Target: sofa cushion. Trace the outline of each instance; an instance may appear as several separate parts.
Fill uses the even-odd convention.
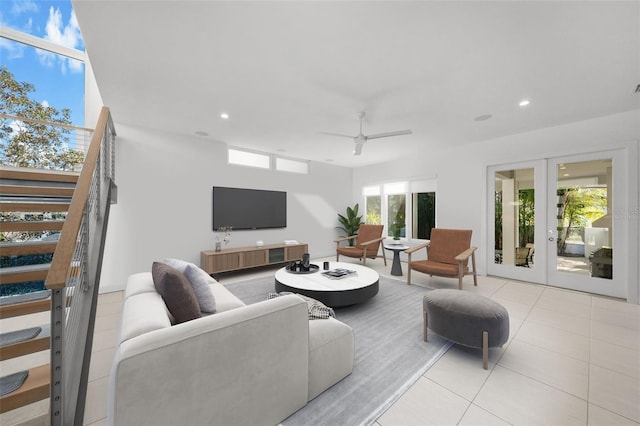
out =
[[[216,303],[215,298],[210,288],[210,284],[217,281],[203,270],[193,263],[178,259],[172,258],[165,258],[162,262],[168,265],[183,273],[191,285],[193,289],[199,304],[201,313],[211,314],[216,312]]]
[[[183,273],[187,266],[192,263],[180,259],[174,258],[163,258],[162,262],[174,268]]]
[[[180,323],[201,317],[199,304],[191,285],[182,273],[174,268],[164,263],[158,262],[154,262],[152,266],[152,275],[154,284],[158,292],[162,297],[170,312],[175,319],[176,323]]]
[[[151,276],[151,272],[144,272],[140,273],[133,274],[128,277],[126,287],[125,287],[123,299],[125,300],[132,296],[143,293],[156,293],[157,291],[153,283]]]
[[[123,306],[121,326],[120,334],[119,338],[121,343],[130,339],[146,333],[160,329],[171,327],[172,324],[168,315],[166,306],[160,295],[156,291],[137,294],[127,298]]]
[[[228,290],[221,284],[216,281],[210,284],[209,286],[215,298],[216,304],[216,312],[218,313],[245,306],[245,304]]]
[[[206,313],[216,313],[216,303],[215,298],[209,285],[216,281],[209,276],[206,272],[193,264],[189,264],[184,271],[184,275],[192,286],[198,302],[201,312]]]

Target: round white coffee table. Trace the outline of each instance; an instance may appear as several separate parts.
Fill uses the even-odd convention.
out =
[[[329,270],[342,269],[350,270],[356,272],[339,279],[331,279],[321,273],[325,272],[322,263],[318,263],[319,271],[311,273],[292,273],[283,268],[279,269],[275,275],[275,291],[280,292],[285,291],[302,294],[317,300],[330,307],[341,307],[361,303],[375,296],[379,289],[379,274],[372,269],[358,264],[337,262],[329,262]]]

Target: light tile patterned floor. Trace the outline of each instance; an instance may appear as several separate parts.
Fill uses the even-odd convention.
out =
[[[423,375],[398,401],[377,420],[376,426],[439,425],[504,425],[515,424],[538,425],[640,425],[640,306],[592,295],[494,277],[479,277],[479,287],[473,287],[471,277],[466,277],[464,290],[488,296],[504,305],[510,313],[510,338],[503,348],[490,348],[489,370],[482,370],[480,351],[455,345]],[[107,379],[114,354],[121,312],[121,292],[99,295],[92,363],[84,424],[94,426],[105,425]],[[413,282],[435,288],[456,288],[457,281],[414,273]],[[221,277],[222,284],[274,273],[272,269]],[[386,267],[378,260],[366,262],[382,275],[389,276],[390,265]],[[36,421],[28,424],[44,424]]]

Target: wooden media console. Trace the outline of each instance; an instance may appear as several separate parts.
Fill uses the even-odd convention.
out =
[[[308,244],[276,244],[257,247],[246,247],[230,249],[226,249],[219,251],[201,251],[201,268],[209,274],[246,269],[251,268],[271,265],[300,260],[308,250]]]

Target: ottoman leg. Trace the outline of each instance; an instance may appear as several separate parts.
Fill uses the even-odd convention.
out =
[[[488,368],[488,333],[487,331],[483,331],[482,347],[483,363],[483,369],[487,370]]]
[[[426,343],[427,341],[427,337],[428,319],[428,315],[426,310],[423,310],[423,338]]]

